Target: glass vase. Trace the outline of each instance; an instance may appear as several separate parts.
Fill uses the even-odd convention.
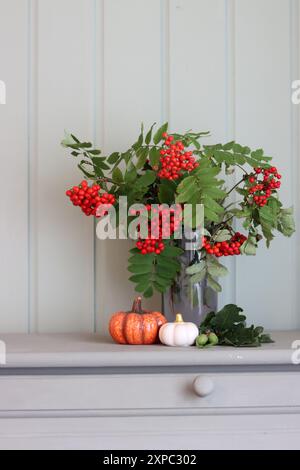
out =
[[[186,274],[186,268],[198,261],[201,236],[200,231],[194,231],[182,237],[178,244],[184,251],[179,260],[181,265],[181,269],[176,279],[171,287],[163,296],[163,311],[168,321],[175,321],[176,313],[181,313],[185,321],[189,321],[194,323],[198,326],[204,320],[206,315],[211,311],[217,311],[217,306],[218,300],[217,293],[207,285],[207,280],[205,277],[202,281],[192,285],[190,281],[190,276]]]

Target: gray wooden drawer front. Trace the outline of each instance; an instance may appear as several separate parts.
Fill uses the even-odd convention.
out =
[[[293,413],[274,415],[243,413],[242,409],[240,414],[225,415],[219,414],[204,414],[200,417],[196,415],[184,416],[159,416],[121,417],[116,418],[106,417],[39,418],[21,419],[0,419],[0,449],[13,450],[25,449],[42,450],[48,449],[55,450],[102,449],[106,450],[121,449],[161,449],[178,451],[178,449],[205,450],[223,450],[267,449],[271,450],[286,449],[299,449],[300,435],[300,414]]]
[[[40,411],[65,410],[102,410],[187,409],[261,407],[300,407],[300,374],[291,372],[271,373],[226,373],[204,374],[165,374],[109,375],[28,376],[0,376],[0,411],[27,411],[36,410]],[[208,379],[213,385],[213,389],[207,396],[201,397],[196,394],[194,387],[194,381],[199,375]]]

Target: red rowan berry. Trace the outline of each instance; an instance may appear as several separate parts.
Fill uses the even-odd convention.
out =
[[[176,180],[182,175],[184,171],[191,172],[200,165],[195,160],[191,151],[184,151],[184,146],[181,141],[175,142],[173,136],[169,136],[166,132],[163,136],[165,140],[164,144],[164,148],[160,150],[161,159],[160,157],[161,168],[157,175],[162,179]]]
[[[116,201],[115,196],[111,194],[107,193],[100,193],[101,187],[96,183],[89,187],[87,181],[83,180],[79,186],[75,186],[71,189],[65,192],[70,199],[74,206],[80,206],[83,212],[88,216],[92,215],[96,217],[100,217],[106,214],[105,213],[101,213],[100,209],[102,204],[109,205],[113,205]]]

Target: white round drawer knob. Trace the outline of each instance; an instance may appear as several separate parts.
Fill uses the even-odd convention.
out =
[[[214,388],[214,384],[211,378],[203,376],[199,376],[197,377],[196,377],[193,383],[193,387],[195,392],[197,396],[203,397],[207,396],[213,392]]]

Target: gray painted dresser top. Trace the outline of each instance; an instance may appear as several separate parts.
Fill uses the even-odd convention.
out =
[[[30,335],[18,334],[5,334],[0,336],[0,340],[6,344],[6,364],[0,366],[3,373],[6,369],[47,368],[86,368],[171,367],[228,366],[272,366],[277,365],[292,366],[292,355],[294,351],[292,345],[296,346],[295,341],[299,340],[300,348],[300,331],[278,331],[271,333],[275,343],[264,345],[260,348],[245,348],[217,347],[199,350],[195,347],[183,348],[172,348],[160,345],[142,346],[119,345],[114,343],[110,339],[101,337],[95,334],[78,333],[74,334],[34,334]],[[300,351],[297,356],[300,360]]]

